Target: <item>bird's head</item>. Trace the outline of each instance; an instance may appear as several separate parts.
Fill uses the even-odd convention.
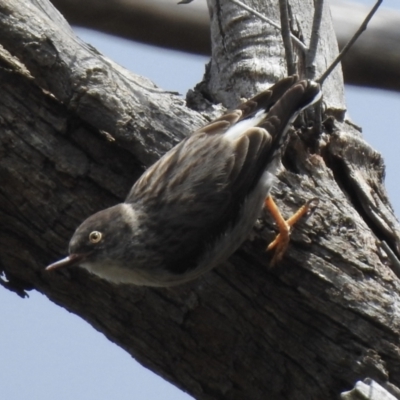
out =
[[[87,219],[77,228],[70,241],[69,246],[69,255],[66,257],[46,267],[47,271],[81,264],[84,266],[99,263],[103,264],[109,260],[117,260],[125,254],[125,248],[131,237],[137,223],[137,218],[135,213],[130,205],[123,203],[101,211],[91,216]]]

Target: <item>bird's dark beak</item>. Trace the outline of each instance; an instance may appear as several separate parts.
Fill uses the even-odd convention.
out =
[[[44,269],[47,271],[66,267],[79,264],[80,262],[86,258],[88,254],[70,254],[69,256],[56,262],[51,264]]]

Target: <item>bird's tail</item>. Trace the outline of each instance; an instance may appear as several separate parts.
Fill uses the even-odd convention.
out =
[[[273,94],[270,99],[269,108],[265,113],[265,117],[260,121],[259,126],[267,130],[272,138],[272,148],[279,149],[285,140],[287,131],[291,123],[296,119],[300,112],[317,102],[321,98],[322,94],[319,83],[309,80],[303,80],[299,81],[296,79],[282,94],[282,86],[281,81],[269,89]],[[276,100],[271,105],[271,100],[276,92]]]

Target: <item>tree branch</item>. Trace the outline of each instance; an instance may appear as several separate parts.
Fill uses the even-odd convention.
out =
[[[77,268],[54,274],[44,273],[44,266],[63,255],[72,232],[85,217],[122,199],[142,170],[192,129],[204,123],[205,118],[186,107],[182,100],[157,88],[149,80],[134,75],[116,65],[76,38],[65,22],[45,0],[26,2],[0,0],[0,41],[6,51],[0,53],[2,95],[0,101],[0,268],[7,287],[20,293],[33,288],[68,310],[79,315],[146,366],[199,399],[255,399],[268,397],[272,399],[336,399],[338,394],[368,377],[381,384],[400,385],[400,318],[398,307],[400,284],[391,268],[392,264],[379,243],[385,241],[395,256],[399,258],[399,228],[383,188],[383,164],[379,155],[362,140],[358,131],[341,119],[342,85],[339,73],[332,80],[341,90],[325,95],[329,114],[324,122],[325,130],[322,134],[311,127],[299,127],[291,137],[273,194],[287,216],[307,199],[319,197],[320,205],[312,217],[295,228],[289,250],[281,264],[273,269],[268,268],[269,256],[264,250],[266,244],[274,235],[274,226],[269,215],[260,219],[253,242],[248,241],[223,265],[193,282],[171,289],[157,289],[109,284]],[[202,87],[211,99],[223,99],[225,104],[252,94],[265,84],[267,63],[271,80],[283,74],[283,49],[281,39],[227,0],[209,1],[214,55]],[[293,9],[304,37],[309,41],[313,11],[311,6]],[[335,49],[324,45],[332,40],[329,13],[323,13],[320,51]],[[335,55],[326,53],[316,58],[318,70]],[[268,2],[262,11],[275,18],[279,10]]]
[[[136,0],[120,2],[113,0],[102,2],[95,0],[88,0],[84,2],[77,0],[54,0],[53,2],[72,24],[99,30],[104,32],[149,44],[197,54],[210,54],[210,47],[208,13],[205,2],[194,1],[189,4],[178,5],[172,0]],[[346,83],[399,91],[400,87],[400,62],[397,52],[393,52],[394,45],[400,42],[400,34],[397,28],[400,22],[400,12],[383,8],[372,22],[363,36],[343,62],[343,66]],[[333,15],[336,34],[341,48],[348,42],[369,10],[367,6],[355,3],[344,2],[339,0],[330,0],[331,10]],[[154,27],[149,31],[148,26]]]

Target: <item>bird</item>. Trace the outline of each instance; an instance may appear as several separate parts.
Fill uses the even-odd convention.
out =
[[[311,80],[301,80],[295,75],[279,80],[276,84],[189,135],[146,170],[133,186],[124,202],[93,214],[78,227],[70,240],[68,256],[46,267],[47,271],[78,265],[101,278],[116,284],[131,284],[140,286],[169,287],[193,280],[220,264],[239,248],[249,235],[264,206],[270,208],[281,231],[270,245],[268,250],[275,249],[277,259],[282,258],[288,244],[291,226],[309,210],[308,202],[288,221],[284,220],[270,195],[290,126],[302,110],[321,100],[321,85]]]

